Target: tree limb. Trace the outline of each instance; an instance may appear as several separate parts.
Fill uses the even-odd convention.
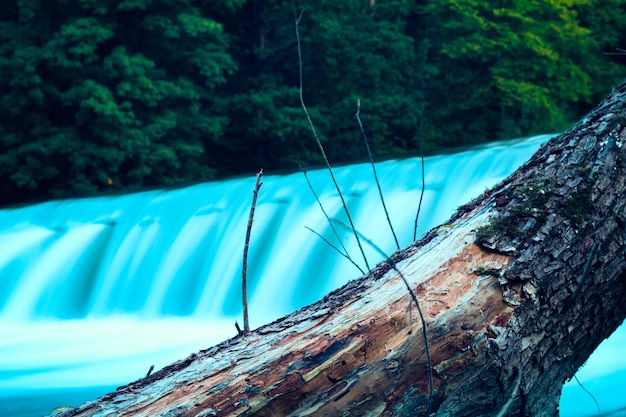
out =
[[[399,273],[389,264],[395,264],[419,300],[428,329],[434,382],[431,411],[436,417],[505,416],[557,416],[561,387],[585,361],[596,347],[620,325],[626,316],[626,163],[625,86],[620,87],[572,129],[547,143],[513,175],[461,209],[444,227],[431,230],[424,238],[374,268],[368,274],[331,293],[318,302],[253,331],[248,338],[235,338],[193,355],[91,402],[66,412],[62,416],[260,416],[316,415],[403,416],[427,415],[429,376],[424,342],[416,335],[424,326],[406,313],[411,298]]]

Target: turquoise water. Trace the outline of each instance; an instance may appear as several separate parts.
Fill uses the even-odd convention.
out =
[[[206,183],[173,190],[157,190],[125,195],[49,202],[0,212],[0,416],[31,416],[48,414],[57,405],[75,405],[143,376],[152,364],[157,369],[235,335],[234,321],[241,316],[239,285],[243,244],[255,177]],[[252,234],[249,265],[251,326],[259,326],[317,300],[361,273],[307,228],[311,228],[328,239],[335,238],[301,173],[285,175],[266,175],[260,192]],[[494,144],[464,152],[427,158],[424,202],[418,236],[448,219],[456,208],[512,173],[549,137],[543,136]],[[390,254],[397,248],[385,222],[369,163],[338,168],[335,172],[359,230]],[[401,247],[412,243],[415,212],[422,183],[420,158],[380,162],[376,167]],[[625,364],[620,346],[626,346],[622,328],[597,356],[611,361],[591,358],[579,374],[580,381],[595,395],[604,412],[626,405],[622,398]],[[562,415],[572,417],[598,414],[595,404],[574,381],[563,389]],[[313,185],[329,215],[345,221],[339,198],[325,169],[308,173]],[[354,240],[348,233],[340,237],[353,258],[362,264]],[[365,248],[371,266],[382,259],[374,249]]]
[[[7,392],[0,392],[0,415],[4,417],[40,417],[51,412],[55,408],[65,404],[72,404],[77,405],[93,399],[110,391],[115,389],[115,386],[107,386],[103,387],[72,388],[40,389],[35,391],[31,390],[27,390]]]

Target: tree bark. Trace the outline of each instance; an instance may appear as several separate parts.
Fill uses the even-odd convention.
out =
[[[625,112],[626,86],[621,86],[573,128],[546,144],[512,176],[464,207],[450,220],[363,277],[327,295],[324,299],[252,332],[249,337],[234,338],[175,363],[150,376],[119,388],[97,400],[66,412],[62,416],[309,416],[486,416],[557,416],[562,383],[571,378],[602,340],[609,336],[626,316],[626,235]],[[429,405],[429,371],[421,322],[403,279],[391,264],[401,271],[419,300],[426,321],[434,379],[433,398]]]

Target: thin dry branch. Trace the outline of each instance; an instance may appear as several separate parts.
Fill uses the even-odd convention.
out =
[[[312,229],[307,227],[311,231],[317,235],[321,238],[330,246],[334,249],[340,254],[349,260],[363,275],[365,272],[350,256],[346,248],[333,223],[324,208],[308,177],[307,171],[300,165],[301,170],[302,170],[308,185],[316,200],[322,212],[331,228],[341,247],[343,251],[339,249],[318,233]]]
[[[589,395],[594,402],[598,410],[598,413],[602,413],[602,411],[598,402],[594,395],[582,384],[576,375],[574,375],[574,379],[583,390],[585,392]]]
[[[421,170],[422,184],[418,206],[417,212],[415,220],[414,228],[413,241],[417,240],[417,235],[418,221],[420,214],[421,209],[425,190],[425,166],[423,144],[424,146],[424,112],[425,108],[424,95],[424,84],[422,78],[422,86],[420,95],[421,101],[420,124],[420,146],[421,166]]]
[[[295,27],[297,39],[299,66],[299,76],[300,80],[299,95],[301,105],[306,116],[313,135],[320,150],[336,189],[337,189],[341,201],[352,230],[354,230],[354,235],[368,271],[371,270],[358,235],[356,232],[355,226],[347,206],[345,199],[337,181],[318,134],[315,128],[303,98],[303,69],[300,37],[299,30],[299,23],[304,11],[303,9],[295,18]]]
[[[604,55],[616,55],[621,56],[626,55],[626,49],[619,48],[615,48],[615,49],[620,52],[605,52]]]
[[[381,188],[376,169],[369,144],[362,122],[360,118],[360,99],[357,99],[357,111],[355,115],[359,125],[365,144],[366,148],[371,164],[376,184],[378,189],[381,202],[383,208],[386,216],[386,218],[395,241],[397,249],[400,250],[400,246],[387,209],[384,198]]]
[[[262,184],[261,179],[263,172],[262,168],[257,174],[255,187],[253,191],[253,198],[249,215],[244,247],[243,256],[242,279],[242,293],[243,315],[243,322],[244,326],[243,335],[247,335],[250,334],[250,329],[248,311],[247,288],[247,264],[250,238],[253,221],[259,190]]]
[[[311,228],[307,226],[304,227],[308,229],[308,230],[315,234],[320,238],[328,245],[349,261],[363,274],[365,274],[365,273],[359,265],[346,253],[342,252],[339,248],[332,244],[329,240],[322,236],[322,235]]]
[[[309,187],[321,210],[323,214],[330,226],[334,234],[342,248],[347,255],[347,250],[338,232],[324,208],[319,197],[315,191],[311,183],[306,170],[301,166],[300,166]]]

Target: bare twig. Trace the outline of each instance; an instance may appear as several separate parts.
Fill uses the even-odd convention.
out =
[[[603,413],[602,412],[598,402],[592,393],[586,389],[583,385],[579,380],[575,374],[574,377],[574,378],[581,388],[591,397],[595,404],[597,408],[599,413]]]
[[[253,191],[253,198],[249,215],[243,255],[242,280],[242,292],[243,314],[243,319],[244,327],[243,334],[247,336],[250,332],[250,328],[248,314],[247,285],[247,264],[249,244],[255,209],[259,190],[262,184],[261,179],[263,172],[262,168],[257,174],[255,187]]]
[[[347,250],[343,244],[342,240],[340,236],[330,218],[324,208],[319,197],[315,191],[311,183],[307,172],[305,168],[300,165],[301,170],[302,170],[308,185],[311,191],[327,221],[331,228],[335,236],[339,242],[344,252],[347,254]]]
[[[146,378],[150,376],[154,368],[154,365],[151,365],[145,377],[146,377]]]
[[[605,52],[604,55],[626,55],[626,50],[621,48],[615,48],[615,49],[620,52]]]
[[[347,259],[363,274],[365,274],[365,271],[346,253],[342,252],[339,248],[332,244],[329,240],[322,236],[322,235],[311,228],[307,226],[304,227],[306,228],[315,234],[320,238],[332,248],[338,252],[341,255]]]
[[[427,411],[427,415],[430,415],[430,410],[432,402],[434,382],[433,379],[433,372],[430,348],[427,332],[427,326],[420,304],[416,295],[404,274],[400,270],[395,262],[378,246],[372,241],[357,231],[353,229],[360,237],[386,259],[387,264],[391,266],[400,276],[404,283],[410,295],[412,300],[416,305],[422,326],[422,333],[425,346],[429,376],[429,397]],[[337,220],[333,220],[345,228],[351,228],[343,222]]]
[[[320,234],[311,229],[307,227],[307,228],[320,237],[328,244],[343,256],[347,258],[351,263],[357,267],[362,274],[366,274],[363,270],[350,256],[342,240],[333,223],[324,208],[308,177],[307,171],[300,165],[301,170],[302,170],[308,185],[320,208],[332,230],[340,245],[343,250],[342,251],[330,243],[327,239],[323,238]]]
[[[238,333],[238,336],[243,336],[244,334],[240,327],[238,322],[236,320],[235,322],[235,326]]]
[[[365,144],[366,148],[371,164],[375,180],[379,193],[381,201],[386,217],[388,223],[396,244],[397,249],[400,250],[400,246],[394,229],[392,225],[382,192],[377,173],[375,165],[370,148],[369,144],[362,122],[360,118],[360,99],[357,99],[357,111],[355,115],[359,125]]]
[[[298,16],[294,8],[295,18],[295,27],[297,39],[299,66],[299,76],[300,80],[299,95],[301,105],[306,116],[313,135],[321,152],[333,182],[338,192],[345,212],[352,229],[366,266],[367,270],[370,270],[369,264],[365,254],[351,216],[346,203],[345,199],[336,179],[334,173],[313,123],[307,108],[303,99],[303,69],[300,37],[299,28],[299,23],[304,12],[304,8]]]
[[[424,97],[424,78],[422,78],[422,86],[420,94],[421,101],[420,124],[420,145],[421,167],[422,186],[418,206],[418,208],[415,220],[413,240],[415,241],[417,239],[417,235],[418,221],[421,209],[424,194],[425,190],[425,166],[423,145],[424,143],[424,112],[425,108]]]

